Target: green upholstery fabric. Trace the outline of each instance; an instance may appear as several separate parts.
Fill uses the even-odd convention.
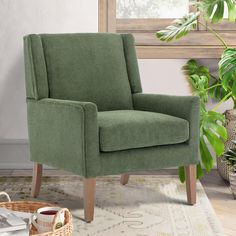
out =
[[[142,171],[157,170],[164,168],[171,167],[184,166],[192,164],[197,164],[199,160],[198,157],[198,151],[196,154],[194,148],[193,148],[186,144],[176,144],[172,145],[165,145],[145,148],[133,149],[126,150],[114,152],[101,152],[101,166],[102,170],[100,175],[112,175],[130,172]],[[90,177],[96,176],[91,173]]]
[[[142,88],[141,85],[139,72],[137,60],[136,56],[136,52],[134,46],[134,39],[132,35],[130,34],[122,34],[124,48],[124,52],[126,61],[127,71],[131,89],[132,93],[138,93],[142,92]]]
[[[104,152],[100,153],[102,170],[103,175],[117,174],[136,171],[151,170],[155,170],[168,167],[184,166],[186,165],[199,163],[199,131],[200,109],[200,102],[199,97],[193,96],[175,96],[151,94],[134,94],[133,97],[134,108],[137,110],[149,111],[154,112],[158,112],[181,118],[187,120],[189,123],[189,138],[187,142],[173,145],[165,145],[146,148],[133,149],[114,152]]]
[[[25,67],[26,87],[26,93],[28,98],[32,98],[37,99],[44,98],[48,97],[48,92],[49,94],[48,87],[47,74],[46,67],[43,50],[41,41],[40,36],[36,35],[31,35],[30,37],[25,37],[24,40]]]
[[[146,94],[133,94],[133,100],[135,109],[139,110],[155,112],[159,112],[184,119],[188,121],[190,125],[189,141],[187,142],[194,148],[193,152],[194,151],[198,158],[199,144],[199,129],[200,123],[199,125],[200,119],[200,102],[199,97],[195,96],[172,96],[168,95]]]
[[[26,84],[30,154],[32,161],[57,167],[83,176],[87,178],[112,174],[118,174],[132,171],[153,170],[168,167],[194,164],[198,162],[199,152],[199,98],[191,96],[175,96],[142,94],[137,62],[132,35],[106,34],[77,34],[31,35],[24,37]],[[147,147],[151,142],[154,146],[164,140],[168,143],[176,143]],[[123,149],[125,145],[126,150],[114,151],[118,147]],[[134,147],[141,145],[146,147],[130,148],[131,143]],[[112,151],[101,151],[99,145],[105,150],[114,150]]]
[[[49,88],[51,98],[63,99],[81,101],[88,101],[96,103],[99,111],[122,109],[132,109],[132,103],[130,87],[126,67],[126,63],[124,53],[122,37],[120,35],[110,34],[112,35],[102,34],[97,35],[93,34],[73,34],[69,35],[41,35],[44,51],[45,59],[47,67]],[[104,87],[110,88],[105,90]]]
[[[98,116],[99,134],[100,150],[104,152],[109,152],[137,148],[148,147],[160,145],[173,144],[181,143],[187,141],[189,137],[189,124],[186,120],[176,117],[171,116],[164,114],[152,112],[139,111],[131,110],[119,110],[115,111],[98,112]]]
[[[92,103],[51,99],[42,99],[38,101],[27,99],[28,117],[28,122],[31,158],[36,162],[45,164],[66,170],[75,172],[80,175],[86,176],[88,172],[100,173],[100,167],[98,137],[97,110],[96,105]]]

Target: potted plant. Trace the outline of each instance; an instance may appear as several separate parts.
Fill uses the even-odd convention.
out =
[[[235,96],[231,93],[232,89],[225,90],[222,85],[222,81],[219,77],[215,77],[215,76],[209,73],[209,69],[203,65],[199,65],[196,60],[191,59],[187,63],[183,68],[188,80],[191,85],[196,81],[202,77],[202,70],[204,70],[209,82],[205,86],[207,93],[203,96],[205,96],[205,102],[208,103],[208,94],[212,98],[220,102],[215,106],[214,110],[219,106],[226,100],[231,99],[234,101],[234,108],[230,110],[226,110],[224,113],[225,118],[224,125],[227,131],[227,139],[224,143],[224,149],[226,150],[230,148],[236,147],[236,145],[231,141],[236,138],[236,112],[235,107],[236,105],[235,100]],[[229,181],[229,174],[230,170],[228,165],[221,158],[217,158],[217,167],[219,172],[223,179]],[[192,86],[192,89],[195,94],[200,93],[200,94],[205,92],[198,88],[198,92],[196,87]]]
[[[222,159],[222,160],[226,162],[226,163],[229,167],[230,170],[229,175],[230,186],[233,194],[235,199],[236,197],[236,148],[230,148],[223,154]],[[236,141],[234,140],[231,142],[234,144],[236,144]]]
[[[181,38],[197,27],[197,23],[205,27],[216,37],[225,48],[219,63],[219,76],[215,77],[211,75],[208,68],[199,64],[194,60],[190,60],[183,68],[193,90],[193,93],[199,96],[201,100],[200,140],[200,146],[201,162],[199,162],[197,170],[198,177],[203,176],[202,164],[208,172],[213,168],[213,158],[210,151],[210,146],[212,147],[218,157],[221,156],[224,151],[224,143],[227,139],[227,130],[223,125],[225,122],[225,116],[215,111],[223,102],[231,98],[236,105],[236,49],[232,48],[229,48],[223,38],[213,29],[199,20],[200,12],[206,20],[215,23],[223,20],[225,8],[228,8],[228,21],[235,21],[236,17],[236,4],[235,0],[204,0],[195,3],[198,9],[198,12],[191,12],[180,19],[176,19],[173,24],[167,27],[163,30],[157,31],[156,36],[161,40],[167,42]],[[218,101],[217,105],[212,110],[207,110],[206,105],[208,101],[208,93]],[[179,167],[179,173],[181,181],[184,181],[184,167]]]

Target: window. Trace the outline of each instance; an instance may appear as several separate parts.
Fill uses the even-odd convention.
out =
[[[177,18],[181,17],[189,12],[189,0],[117,0],[116,3],[117,4],[116,11],[116,17],[121,19],[124,18],[159,18],[157,19],[164,18]]]
[[[198,25],[197,29],[181,39],[180,40],[169,43],[159,41],[155,36],[155,32],[171,24],[173,20],[186,14],[191,10],[192,11],[197,10],[192,6],[188,7],[191,0],[99,0],[99,32],[133,33],[135,39],[137,54],[139,58],[219,58],[222,52],[223,48],[211,33],[207,31],[205,27]],[[217,29],[229,45],[233,47],[236,46],[236,24],[226,21],[219,24],[209,24],[212,28]],[[204,18],[200,17],[201,22],[204,22]]]

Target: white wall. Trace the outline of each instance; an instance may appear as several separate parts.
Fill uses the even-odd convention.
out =
[[[79,32],[97,32],[97,0],[11,0],[0,0],[0,113],[0,139],[27,139],[26,116],[25,93],[23,58],[23,36],[30,33]]]
[[[26,115],[25,91],[24,76],[23,53],[23,36],[30,33],[83,32],[97,32],[97,0],[6,0],[0,0],[0,164],[0,168],[29,167],[30,165],[28,153]]]
[[[186,60],[181,59],[175,60],[177,59],[140,59],[139,64],[141,79],[143,90],[146,93],[158,93],[162,94],[181,95],[189,95],[191,92],[188,83],[184,78],[183,74],[181,70],[182,66],[186,63]]]
[[[26,168],[31,166],[29,161],[27,135],[26,111],[23,56],[23,36],[30,33],[83,32],[97,32],[97,0],[0,0],[0,168]],[[180,68],[187,60],[139,60],[140,70],[144,92],[151,93],[163,93],[177,95],[187,95],[191,93],[188,84],[184,78]]]
[[[155,93],[177,95],[191,95],[191,90],[189,84],[186,79],[185,79],[181,69],[183,65],[187,62],[187,60],[181,59],[145,59],[139,60],[139,64],[142,83],[143,87],[143,91],[149,93]],[[202,59],[198,62],[210,68],[211,73],[217,75],[218,64],[218,60],[214,59]],[[232,100],[228,100],[228,101],[222,104],[216,111],[223,113],[226,109],[233,109],[233,104]],[[207,108],[212,109],[216,105],[216,101],[212,101],[209,97],[209,102]]]

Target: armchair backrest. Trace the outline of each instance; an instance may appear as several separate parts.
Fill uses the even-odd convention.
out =
[[[141,87],[137,60],[135,52],[133,35],[127,34],[89,33],[78,33],[76,34],[53,34],[29,35],[24,37],[24,43],[26,78],[26,87],[27,97],[35,99],[50,98],[80,101],[87,101],[94,102],[97,106],[99,111],[126,109],[132,109],[132,93],[141,92]]]

